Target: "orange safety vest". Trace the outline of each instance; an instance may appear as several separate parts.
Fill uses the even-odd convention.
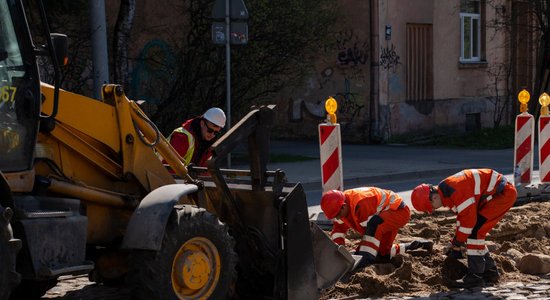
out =
[[[335,219],[331,237],[336,244],[344,244],[344,239],[348,228],[352,228],[363,235],[368,222],[373,216],[388,210],[397,210],[403,201],[401,197],[392,191],[373,187],[364,187],[344,191],[350,207],[348,215],[341,219]]]
[[[502,193],[506,185],[507,181],[503,175],[491,169],[467,169],[446,178],[438,184],[438,192],[441,197],[443,205],[451,209],[457,216],[457,226],[454,238],[460,242],[466,242],[474,227],[476,225],[478,210],[486,204],[490,202],[494,197]]]

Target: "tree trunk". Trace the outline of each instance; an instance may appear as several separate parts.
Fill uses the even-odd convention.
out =
[[[123,85],[125,91],[128,91],[129,79],[129,70],[128,47],[128,39],[129,39],[135,15],[136,4],[136,0],[122,0],[120,6],[119,12],[114,30],[113,47],[113,58],[114,82]]]

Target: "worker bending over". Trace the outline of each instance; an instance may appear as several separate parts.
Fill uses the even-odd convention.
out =
[[[454,258],[458,259],[463,257],[462,251],[465,246],[467,255],[468,271],[464,278],[456,282],[456,286],[468,287],[481,286],[486,282],[496,282],[499,277],[498,269],[485,244],[486,236],[512,206],[516,200],[517,192],[513,184],[509,183],[503,175],[491,169],[468,169],[446,178],[436,186],[428,184],[420,184],[412,192],[411,199],[413,206],[416,210],[431,213],[435,209],[444,206],[451,209],[457,216],[457,226],[454,236],[445,253]]]
[[[413,250],[421,248],[430,249],[433,243],[426,240],[400,244],[392,244],[400,228],[407,224],[410,218],[410,210],[401,197],[392,191],[373,187],[363,187],[344,191],[331,190],[323,194],[321,201],[321,208],[327,218],[333,220],[333,229],[331,235],[332,240],[337,244],[341,245],[345,244],[345,235],[350,228],[360,233],[363,237],[355,253],[362,256],[356,268],[361,268],[374,263],[376,258],[390,258],[403,253],[407,250]]]

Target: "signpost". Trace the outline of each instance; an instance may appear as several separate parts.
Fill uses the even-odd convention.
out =
[[[248,25],[245,21],[248,19],[249,15],[243,0],[216,0],[212,12],[212,17],[214,21],[212,25],[212,40],[214,44],[225,44],[226,48],[226,103],[227,125],[227,130],[231,129],[231,88],[230,84],[231,80],[230,73],[230,44],[241,45],[247,44],[248,40]],[[227,167],[231,169],[231,154],[228,154],[227,161]],[[237,20],[241,22],[232,22],[232,20]]]

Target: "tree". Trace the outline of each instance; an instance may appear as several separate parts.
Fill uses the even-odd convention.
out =
[[[85,0],[45,0],[44,4],[46,11],[51,32],[59,32],[67,35],[69,39],[69,64],[62,69],[62,76],[60,80],[63,88],[70,90],[76,93],[84,94],[91,93],[86,81],[92,80],[91,50],[91,34],[88,26],[81,26],[81,24],[86,24],[88,19],[88,12]],[[45,44],[46,42],[42,34],[42,24],[37,9],[30,8],[38,3],[28,0],[26,7],[28,8],[29,25],[34,39],[35,44]],[[41,80],[49,83],[53,83],[53,73],[52,64],[47,62],[41,63]],[[39,64],[41,59],[47,58],[39,58]]]
[[[249,25],[249,44],[242,46],[231,46],[231,64],[232,114],[236,119],[251,106],[264,103],[284,87],[302,84],[302,80],[311,69],[316,57],[331,34],[338,18],[337,0],[312,0],[290,1],[245,0],[250,14]],[[214,0],[188,0],[184,1],[168,1],[167,9],[179,12],[186,25],[181,28],[175,28],[168,34],[173,40],[168,40],[175,54],[175,62],[170,61],[166,67],[171,73],[161,94],[160,103],[153,118],[163,133],[168,133],[186,119],[200,114],[210,107],[219,106],[225,110],[226,81],[225,70],[225,50],[223,46],[214,45],[211,39],[212,11]],[[53,30],[68,34],[70,40],[69,47],[71,63],[64,73],[64,88],[85,95],[90,93],[89,81],[92,77],[90,34],[88,26],[81,26],[87,23],[88,7],[85,0],[46,0]],[[114,31],[108,34],[111,38],[111,81],[119,83],[128,88],[131,69],[128,51],[136,8],[136,0],[121,0]],[[147,57],[157,64],[163,62],[158,57]]]
[[[496,93],[492,100],[495,105],[495,116],[494,121],[495,127],[499,125],[503,116],[496,115],[505,113],[506,107],[510,108],[510,117],[512,121],[519,112],[518,103],[515,98],[520,90],[525,88],[532,93],[532,99],[529,103],[529,111],[537,115],[539,105],[537,100],[539,95],[548,90],[550,81],[550,0],[534,0],[530,1],[516,0],[487,0],[488,8],[494,9],[497,13],[495,20],[487,20],[487,27],[492,28],[495,32],[506,31],[509,38],[503,46],[510,50],[509,60],[487,71],[494,80],[494,89]],[[505,90],[499,87],[503,81],[505,85]]]
[[[338,17],[335,0],[272,1],[267,0],[247,0],[246,4],[250,14],[249,25],[249,43],[244,46],[231,46],[231,67],[232,115],[239,115],[247,111],[251,105],[264,103],[268,98],[286,86],[299,84],[313,62],[316,54],[320,50],[335,24]],[[168,133],[188,117],[199,115],[209,107],[218,106],[225,110],[225,48],[212,44],[211,37],[211,16],[213,1],[190,0],[179,8],[183,16],[188,22],[187,30],[175,33],[176,39],[173,43],[176,54],[176,75],[167,97],[159,105],[154,119],[164,133]]]
[[[113,77],[113,81],[120,84],[127,89],[129,85],[129,79],[128,81],[129,73],[128,48],[128,42],[134,19],[136,7],[136,0],[122,0],[120,6],[113,35],[114,36],[113,40],[112,63],[114,71]]]
[[[529,110],[538,114],[538,96],[549,88],[550,66],[550,0],[535,0],[529,1],[511,0],[511,17],[508,25],[511,26],[512,33],[512,41],[511,45],[513,65],[515,69],[515,86],[518,93],[521,88],[525,88],[531,91],[532,99],[529,103]],[[517,114],[518,110],[514,108],[513,113]],[[524,78],[532,81],[527,83]],[[512,102],[517,106],[517,101]],[[517,49],[523,49],[522,53]],[[531,59],[532,55],[536,58]]]

